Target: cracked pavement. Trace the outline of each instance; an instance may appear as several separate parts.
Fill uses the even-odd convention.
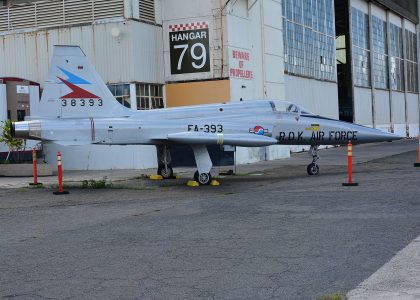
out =
[[[263,174],[260,176],[239,176],[222,178],[220,187],[187,188],[184,180],[173,181],[169,186],[153,189],[70,189],[70,196],[53,196],[52,189],[0,188],[0,298],[9,299],[273,299],[315,299],[323,295],[349,292],[369,277],[401,250],[420,235],[420,199],[418,195],[419,170],[414,168],[416,141],[405,141],[397,143],[354,147],[354,156],[369,157],[368,161],[360,159],[355,167],[354,179],[361,185],[352,189],[340,186],[346,179],[346,170],[343,165],[345,149],[321,150],[321,176],[306,176],[306,165],[310,160],[306,154],[297,154],[291,160],[251,165],[242,169]]]

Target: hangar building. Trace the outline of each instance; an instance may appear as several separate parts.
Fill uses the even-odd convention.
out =
[[[25,115],[36,112],[39,95],[42,90],[54,44],[80,45],[120,103],[135,110],[155,109],[185,105],[256,99],[285,99],[296,102],[314,112],[325,116],[354,122],[409,136],[417,136],[419,131],[418,9],[418,0],[393,1],[389,0],[209,0],[203,1],[171,0],[1,0],[0,5],[0,111],[0,118],[17,118],[22,115],[22,97],[31,104],[25,108]],[[66,169],[148,168],[156,166],[155,149],[149,146],[98,146],[61,148],[55,145],[44,148],[47,160],[53,160],[58,148],[64,152]],[[262,149],[237,149],[237,162],[243,163],[264,159],[272,159],[289,156],[290,146],[276,146]]]

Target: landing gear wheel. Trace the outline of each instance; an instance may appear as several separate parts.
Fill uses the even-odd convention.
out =
[[[200,175],[198,171],[196,171],[194,175],[194,180],[200,183],[200,185],[209,185],[211,181],[212,178],[210,173],[201,173]]]
[[[165,179],[169,179],[173,178],[173,170],[171,166],[159,166],[158,169],[158,175],[160,175]]]
[[[314,163],[312,163],[308,165],[307,169],[307,173],[310,175],[317,175],[319,174],[319,170],[320,170],[318,165]]]

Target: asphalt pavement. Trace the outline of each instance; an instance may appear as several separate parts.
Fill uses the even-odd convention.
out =
[[[26,188],[28,179],[0,178],[0,297],[7,299],[298,299],[313,299],[338,293],[344,295],[356,288],[379,269],[383,270],[390,262],[394,268],[403,268],[411,259],[410,248],[403,263],[397,254],[406,253],[420,234],[420,198],[418,194],[420,171],[412,166],[416,158],[417,141],[407,141],[355,146],[354,180],[360,183],[360,187],[344,187],[340,184],[346,180],[346,148],[339,148],[320,151],[321,175],[307,176],[306,167],[310,160],[306,153],[293,155],[291,159],[260,163],[238,167],[238,175],[219,178],[222,186],[190,188],[185,185],[191,170],[181,169],[182,179],[163,182],[153,182],[140,176],[140,171],[90,172],[67,172],[69,196],[54,196],[48,184],[54,184],[54,178],[45,178],[46,188]],[[80,182],[93,178],[98,180],[107,175],[108,188],[103,189],[81,188]],[[420,278],[419,272],[412,271],[414,278]]]

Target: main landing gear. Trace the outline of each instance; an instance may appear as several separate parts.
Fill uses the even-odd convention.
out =
[[[318,147],[319,147],[318,145],[314,145],[313,147],[312,145],[309,151],[309,155],[313,157],[312,163],[307,166],[307,173],[310,175],[318,175],[320,169],[317,163],[316,163],[319,158],[318,154],[317,156]]]
[[[194,154],[196,162],[197,168],[198,170],[195,172],[194,177],[194,181],[196,181],[201,185],[208,185],[211,183],[212,177],[210,171],[212,167],[212,162],[206,146],[204,145],[193,145],[192,147]]]
[[[206,146],[204,145],[193,145],[192,147],[197,166],[197,170],[194,175],[194,181],[198,182],[201,185],[208,185],[212,182],[212,177],[210,172],[212,167],[212,162]],[[173,170],[171,164],[172,161],[169,146],[166,145],[162,146],[157,146],[158,169],[157,173],[163,177],[163,179],[169,179],[173,178]]]
[[[158,169],[157,173],[163,177],[163,179],[169,179],[173,178],[173,169],[171,166],[171,161],[172,161],[170,152],[169,147],[165,145],[166,146],[157,146]]]

